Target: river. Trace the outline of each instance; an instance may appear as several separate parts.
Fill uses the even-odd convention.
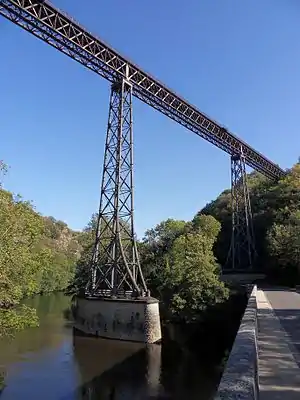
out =
[[[25,330],[17,334],[14,339],[0,341],[0,367],[6,371],[5,388],[0,396],[0,400],[33,400],[37,399],[48,400],[100,400],[171,399],[205,400],[213,398],[220,376],[220,369],[198,355],[173,343],[164,343],[160,345],[148,345],[78,336],[74,336],[71,323],[64,317],[64,311],[70,306],[70,299],[59,292],[26,300],[26,304],[36,308],[40,321],[39,327]]]

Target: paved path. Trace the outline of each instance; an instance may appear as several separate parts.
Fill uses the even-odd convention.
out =
[[[258,290],[257,294],[258,314],[258,339],[259,361],[258,365],[259,371],[260,400],[275,400],[279,399],[292,400],[300,400],[300,294],[293,291],[281,289],[271,290]]]

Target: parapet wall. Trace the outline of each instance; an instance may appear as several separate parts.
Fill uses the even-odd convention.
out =
[[[238,331],[230,354],[220,382],[217,394],[214,400],[229,400],[233,399],[248,400],[254,400],[258,399],[258,360],[257,337],[257,303],[256,299],[257,287],[254,285],[250,294],[247,306]]]

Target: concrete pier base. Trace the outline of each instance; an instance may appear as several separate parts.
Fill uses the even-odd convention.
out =
[[[91,298],[77,297],[73,307],[73,312],[75,321],[73,326],[78,330],[88,334],[110,339],[115,339],[147,343],[157,343],[161,338],[161,330],[159,310],[159,303],[157,299],[149,297],[138,299],[121,299],[99,298]]]

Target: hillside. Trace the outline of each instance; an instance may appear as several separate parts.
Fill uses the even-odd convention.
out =
[[[255,172],[248,175],[248,181],[253,217],[253,221],[257,254],[256,265],[259,269],[267,273],[271,278],[286,284],[293,284],[299,280],[300,262],[300,164],[296,163],[288,172],[286,176],[278,182],[268,180],[261,175]],[[205,214],[214,216],[221,224],[221,231],[218,237],[215,247],[215,254],[219,262],[224,265],[229,247],[231,236],[231,220],[230,197],[230,190],[224,190],[219,196],[200,211],[199,214]]]
[[[0,337],[4,334],[9,334],[12,328],[20,329],[27,325],[36,324],[35,312],[24,306],[18,307],[22,298],[36,294],[65,289],[73,278],[76,264],[81,252],[81,246],[78,239],[80,234],[69,229],[66,224],[51,217],[43,217],[35,210],[31,203],[24,200],[19,195],[15,195],[0,188],[0,328]]]

